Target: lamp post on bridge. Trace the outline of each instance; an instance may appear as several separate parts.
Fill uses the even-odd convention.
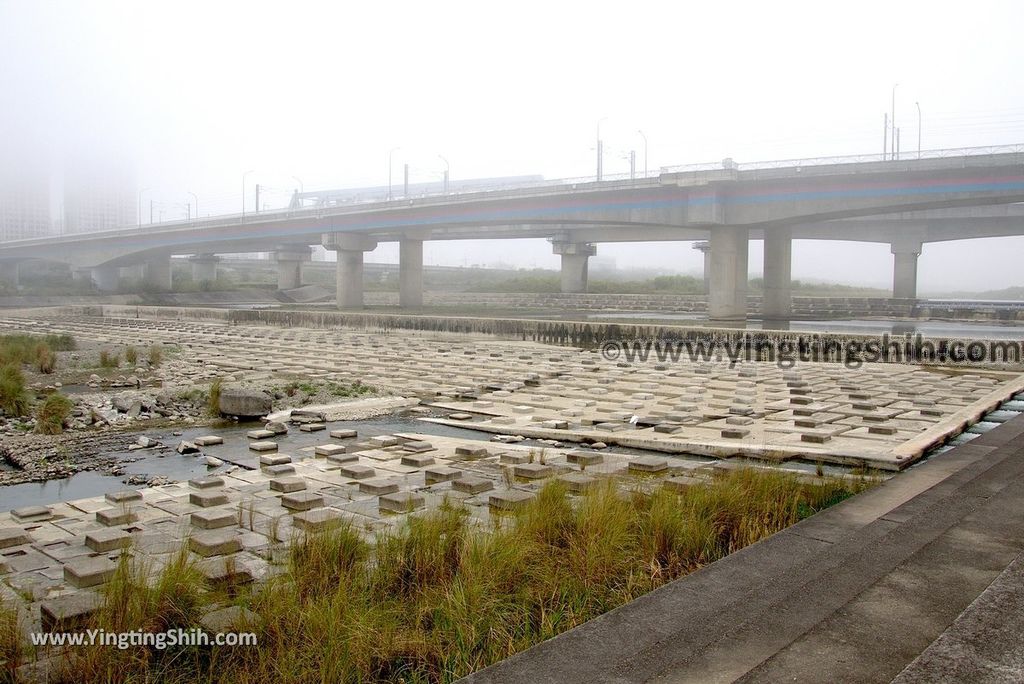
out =
[[[891,157],[894,161],[897,157],[896,133],[895,104],[895,92],[899,84],[897,83],[892,86],[891,110],[890,123],[892,131],[892,152]]]
[[[644,142],[644,176],[646,179],[648,172],[648,142],[647,137],[642,130],[638,130],[637,132],[642,138]]]
[[[191,196],[194,200],[195,212],[195,218],[198,219],[198,198],[196,194],[190,191],[186,193]],[[189,207],[189,217],[191,221],[191,204]]]
[[[441,160],[445,163],[445,169],[443,179],[443,191],[446,195],[449,190],[450,165],[447,159],[443,155],[438,155]]]
[[[606,121],[608,117],[603,117],[597,121],[596,148],[596,153],[597,157],[596,162],[596,179],[599,183],[602,179],[603,171],[603,143],[601,137],[601,126],[602,122]]]
[[[245,213],[245,187],[246,177],[250,174],[254,172],[254,170],[249,170],[243,174],[242,179],[242,216],[244,219]]]
[[[399,146],[391,149],[388,153],[388,188],[387,199],[388,201],[392,200],[392,179],[393,157],[393,152],[402,148]]]
[[[921,159],[921,133],[922,121],[921,108],[919,102],[914,102],[917,108],[918,116],[918,159]]]

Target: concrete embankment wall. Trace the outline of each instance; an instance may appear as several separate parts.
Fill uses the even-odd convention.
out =
[[[264,325],[280,327],[351,328],[382,332],[405,330],[429,333],[450,333],[488,335],[502,338],[592,348],[611,347],[624,355],[623,345],[651,342],[688,345],[688,349],[712,347],[725,358],[744,360],[845,361],[848,365],[859,360],[903,362],[910,360],[971,368],[990,368],[1021,371],[1021,343],[1005,340],[1009,352],[1016,355],[1007,364],[989,356],[967,364],[945,357],[944,353],[961,340],[950,338],[923,338],[909,335],[847,334],[667,325],[619,324],[615,323],[459,316],[441,316],[367,312],[297,311],[274,309],[237,309],[103,305],[39,309],[34,312],[48,317],[82,315],[173,320],[217,321],[233,325]],[[978,342],[979,348],[988,354],[991,344]],[[907,358],[907,345],[912,346],[913,358]],[[877,352],[864,346],[873,343],[880,348]],[[671,360],[686,360],[685,349],[683,355]]]

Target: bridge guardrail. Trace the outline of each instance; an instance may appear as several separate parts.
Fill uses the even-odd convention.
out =
[[[900,158],[892,159],[881,153],[856,155],[761,161],[741,163],[728,159],[719,162],[659,167],[656,171],[604,175],[600,182],[593,176],[520,182],[486,189],[475,188],[465,192],[430,192],[388,200],[357,200],[336,205],[294,209],[288,208],[255,212],[224,214],[204,218],[125,226],[121,228],[105,231],[59,236],[89,239],[127,234],[131,231],[145,233],[183,228],[217,227],[285,218],[303,218],[320,219],[356,207],[399,208],[415,201],[418,205],[440,203],[452,197],[470,198],[477,195],[483,198],[496,193],[512,196],[535,194],[538,189],[548,189],[552,192],[585,191],[598,187],[605,189],[628,188],[657,179],[666,174],[731,170],[742,171],[880,162],[907,162],[920,160],[1010,154],[1024,154],[1024,143],[997,146],[967,147],[909,152]],[[31,244],[40,240],[51,240],[54,236],[8,241],[2,245]]]

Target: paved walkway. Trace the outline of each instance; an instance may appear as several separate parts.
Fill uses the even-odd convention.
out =
[[[875,682],[1022,681],[1024,614],[1019,610],[1021,562],[1015,562],[1024,548],[1024,420],[1021,416],[962,446],[936,457],[867,492],[558,637],[467,678],[472,682]]]

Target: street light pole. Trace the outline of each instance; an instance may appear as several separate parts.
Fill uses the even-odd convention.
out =
[[[249,170],[243,174],[242,179],[242,216],[244,219],[245,213],[245,187],[246,177],[250,174],[254,172],[254,170]]]
[[[602,117],[597,123],[596,146],[597,159],[596,162],[596,179],[599,183],[602,179],[603,163],[603,144],[601,138],[601,123],[607,119],[607,117]]]
[[[648,172],[648,141],[646,136],[642,130],[637,131],[642,138],[644,142],[644,176],[646,179]]]
[[[916,108],[917,106],[918,116],[918,159],[922,158],[921,157],[921,135],[922,121],[921,108],[919,102],[915,102]]]
[[[194,200],[195,212],[195,217],[197,220],[199,215],[198,206],[198,199],[196,194],[192,192],[187,192]]]
[[[393,156],[393,152],[402,148],[398,147],[395,147],[389,150],[388,157],[388,188],[387,199],[388,201],[392,200],[392,178]]]
[[[896,160],[896,130],[895,107],[895,93],[899,83],[893,85],[892,90],[891,110],[890,123],[892,130],[892,141],[893,141],[891,158]]]
[[[291,176],[291,178],[295,180],[299,183],[300,189],[300,193],[304,193],[304,184],[302,180],[296,176]]]
[[[446,195],[449,190],[450,165],[447,159],[443,155],[438,155],[440,159],[444,162],[446,166],[443,178],[443,191]]]

